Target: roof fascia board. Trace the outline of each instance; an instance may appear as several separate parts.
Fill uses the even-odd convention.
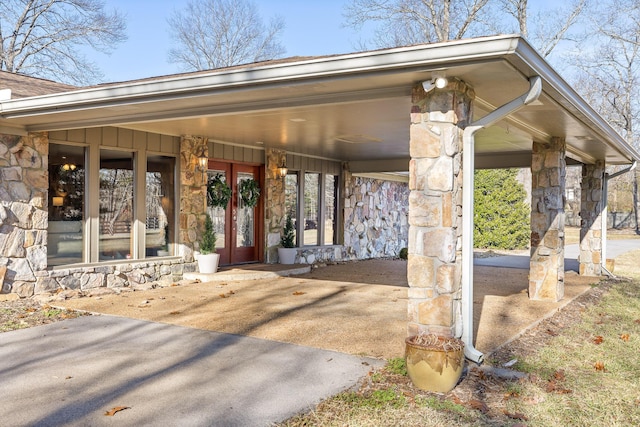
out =
[[[384,50],[328,57],[297,62],[262,66],[262,67],[215,71],[205,74],[174,77],[158,80],[132,82],[35,97],[18,99],[0,102],[0,115],[9,118],[15,114],[31,112],[37,114],[57,112],[66,107],[91,105],[97,108],[106,103],[112,105],[116,100],[122,102],[158,101],[183,93],[191,94],[213,92],[217,90],[272,83],[291,83],[297,81],[373,72],[413,69],[424,67],[426,72],[430,69],[458,63],[499,58],[514,52],[520,38],[516,36],[499,36]]]

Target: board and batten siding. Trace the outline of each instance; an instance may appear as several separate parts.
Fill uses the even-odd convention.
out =
[[[152,153],[172,155],[179,155],[180,138],[176,137],[121,128],[109,127],[102,127],[98,128],[92,128],[57,131],[49,132],[49,141],[55,143],[63,143],[67,142],[91,145],[96,144],[102,147],[106,147],[119,148],[127,150],[144,150]]]

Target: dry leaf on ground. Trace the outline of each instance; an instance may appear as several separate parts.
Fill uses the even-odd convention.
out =
[[[114,416],[116,413],[126,409],[130,409],[130,407],[122,406],[117,406],[108,411],[106,411],[104,415],[107,416]]]

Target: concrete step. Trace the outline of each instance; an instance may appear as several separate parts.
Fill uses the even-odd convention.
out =
[[[205,274],[196,272],[190,273],[184,273],[184,279],[193,280],[200,280],[201,282],[224,281],[243,281],[248,280],[271,279],[309,273],[312,270],[310,265],[255,264],[254,264],[247,264],[247,265],[227,267],[220,268],[216,273]]]

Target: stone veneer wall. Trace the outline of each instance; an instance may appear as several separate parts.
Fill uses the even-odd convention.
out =
[[[354,177],[348,171],[343,174],[344,204],[344,245],[333,245],[299,248],[296,257],[296,263],[309,264],[391,257],[398,256],[400,250],[408,246],[408,205],[409,189],[407,183],[389,181],[360,177]]]
[[[280,238],[284,229],[285,217],[284,207],[285,203],[284,179],[277,177],[277,168],[286,162],[286,151],[271,149],[265,149],[265,186],[266,190],[264,195],[265,199],[265,234],[266,238],[265,247],[265,262],[270,263],[276,263],[278,260],[277,249],[280,244]]]
[[[397,256],[400,250],[408,246],[409,187],[407,183],[379,180],[353,176],[345,171],[344,178],[344,256],[348,259],[361,259]]]
[[[46,246],[48,221],[47,208],[48,174],[47,170],[48,158],[48,138],[46,133],[34,133],[27,136],[20,136],[0,134],[0,280],[2,284],[1,293],[33,294],[38,278],[42,276],[47,266],[47,250]]]
[[[352,176],[348,171],[344,171],[342,178],[343,182],[341,194],[342,198],[344,225],[343,231],[344,245],[326,245],[302,247],[298,248],[295,262],[301,264],[309,264],[397,256],[400,250],[408,245],[408,198],[409,192],[407,183],[387,181]],[[277,250],[285,223],[284,200],[284,180],[276,176],[276,168],[286,162],[286,151],[267,149],[265,153],[265,185],[266,189],[265,218],[266,241],[265,246],[265,262],[270,263],[277,262]]]
[[[199,240],[204,230],[204,225],[206,214],[206,196],[207,174],[198,169],[198,155],[208,156],[208,147],[207,138],[195,136],[182,136],[180,143],[180,202],[178,248],[178,255],[182,256],[187,264],[188,271],[192,272],[196,270],[196,266],[193,255],[194,251],[199,249]]]
[[[47,270],[47,245],[48,209],[47,203],[48,181],[48,135],[44,133],[33,133],[26,136],[0,134],[0,273],[1,293],[13,293],[23,297],[61,290],[89,290],[99,288],[135,288],[146,287],[180,280],[184,272],[195,271],[196,265],[193,261],[193,251],[197,246],[198,229],[203,229],[205,206],[205,178],[196,168],[196,155],[204,150],[206,156],[206,140],[198,137],[184,137],[181,143],[181,212],[178,251],[182,258],[158,260],[133,260],[122,263]]]

